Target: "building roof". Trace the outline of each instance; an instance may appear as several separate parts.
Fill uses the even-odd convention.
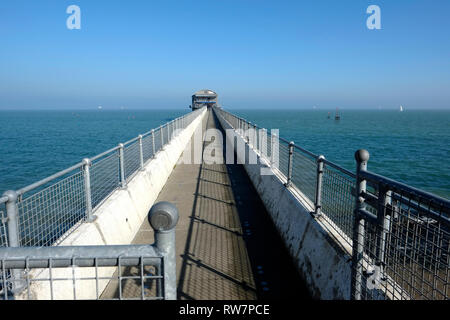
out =
[[[204,90],[200,90],[194,93],[195,96],[217,96],[217,93],[211,90],[207,89],[202,89]]]

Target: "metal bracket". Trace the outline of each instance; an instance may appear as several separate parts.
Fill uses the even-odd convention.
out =
[[[376,289],[380,289],[382,282],[386,281],[386,279],[383,274],[384,274],[382,266],[378,265],[374,265],[376,266],[372,266],[371,270],[367,270],[365,273],[366,276],[368,276],[366,285],[367,289],[371,290]]]

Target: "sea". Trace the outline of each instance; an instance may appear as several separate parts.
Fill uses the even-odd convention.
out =
[[[319,154],[349,170],[355,171],[354,153],[357,149],[366,148],[370,154],[368,165],[369,170],[388,177],[446,198],[450,200],[450,110],[406,110],[402,112],[395,110],[339,110],[340,120],[334,120],[335,110],[283,110],[230,109],[228,110],[266,129],[278,129],[280,136],[314,153]],[[184,109],[176,110],[106,110],[72,110],[0,111],[0,195],[5,190],[21,188],[77,163],[86,157],[91,157],[161,125],[189,111]]]

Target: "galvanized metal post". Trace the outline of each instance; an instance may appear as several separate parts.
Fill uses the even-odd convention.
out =
[[[255,147],[254,147],[256,151],[259,151],[258,137],[258,133],[256,124],[254,124],[254,133]]]
[[[268,154],[267,147],[267,129],[263,128],[259,131],[259,147],[261,156],[267,159],[267,152]]]
[[[386,244],[387,237],[390,229],[390,224],[392,212],[391,200],[392,198],[392,192],[383,185],[379,183],[378,190],[377,226],[376,247],[376,256],[374,278],[372,279],[377,285],[384,277],[384,273],[386,250],[387,245]]]
[[[127,183],[126,183],[124,167],[125,167],[124,162],[124,146],[121,142],[118,146],[119,146],[119,155],[120,173],[120,180],[121,188],[125,188],[127,187]]]
[[[170,133],[170,123],[171,123],[170,121],[167,125],[167,144],[169,143],[171,138]]]
[[[6,196],[8,199],[6,203],[7,218],[8,234],[8,247],[20,247],[18,212],[17,202],[18,196],[17,192],[12,190],[8,191],[4,192],[3,196]],[[21,269],[11,269],[12,294],[19,293],[25,286],[25,281],[23,278]],[[7,290],[4,287],[3,290]]]
[[[151,130],[152,140],[152,158],[154,158],[156,152],[155,151],[155,133],[153,129]]]
[[[325,157],[321,154],[317,159],[317,171],[316,182],[315,203],[315,211],[314,213],[317,217],[321,215],[321,204],[322,188],[322,184],[324,168],[324,163]]]
[[[161,144],[161,151],[162,149],[164,144],[163,139],[163,126],[161,126],[160,129]]]
[[[140,170],[142,171],[144,170],[144,166],[143,149],[143,145],[142,141],[143,137],[141,134],[138,136],[139,140],[139,145],[140,161]]]
[[[271,132],[271,154],[270,163],[272,167],[276,162],[276,158],[275,158],[277,154],[276,145],[276,134]]]
[[[175,238],[175,229],[179,216],[177,208],[172,203],[163,201],[155,204],[151,209],[148,216],[150,224],[155,232],[155,242],[156,248],[160,251],[163,256],[164,288],[164,298],[167,300],[177,300],[176,269]]]
[[[290,187],[292,183],[291,181],[292,179],[292,175],[293,157],[294,147],[294,143],[292,140],[289,144],[288,148],[289,152],[288,165],[288,170],[287,181],[285,185],[286,187]]]
[[[357,163],[356,172],[356,191],[354,216],[353,235],[352,269],[351,288],[351,299],[356,300],[361,300],[362,290],[362,279],[364,251],[365,221],[359,211],[365,209],[365,201],[361,194],[366,192],[366,181],[360,177],[360,171],[367,171],[367,163],[370,156],[368,151],[363,149],[355,151],[355,159]]]
[[[250,144],[249,133],[249,123],[246,121],[245,120],[244,127],[244,138],[245,138],[247,143]]]
[[[90,169],[91,163],[90,159],[86,158],[84,159],[83,160],[83,166],[82,168],[84,177],[85,191],[86,213],[86,220],[87,222],[91,222],[95,220],[95,218],[92,213],[93,212],[92,203],[91,187],[90,176]]]
[[[251,130],[252,126],[253,126],[251,122],[248,122],[248,127],[247,132],[248,142],[249,146],[253,147],[253,137],[251,135]]]

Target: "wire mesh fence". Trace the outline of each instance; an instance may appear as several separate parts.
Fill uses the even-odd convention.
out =
[[[154,156],[155,152],[155,148],[154,143],[156,143],[156,141],[154,141],[155,137],[155,134],[153,130],[150,134],[144,137],[143,137],[142,141],[143,149],[143,158],[144,162],[146,162]]]
[[[7,221],[6,202],[9,199],[6,197],[0,197],[0,247],[4,247],[8,246]]]
[[[135,142],[128,145],[124,147],[124,159],[125,179],[129,180],[129,179],[140,168],[140,148],[139,143],[140,142],[136,141]]]
[[[91,186],[92,204],[93,208],[96,208],[114,192],[120,185],[119,160],[119,155],[118,151],[115,151],[101,159],[92,163],[90,170],[91,178]]]
[[[312,201],[316,200],[315,199],[316,185],[316,176],[317,166],[316,159],[304,154],[304,153],[294,148],[293,158],[292,165],[293,168],[292,173],[292,182],[304,195]]]
[[[355,274],[356,292],[352,298],[365,299],[449,299],[450,255],[450,202],[438,197],[371,173],[366,174],[367,181],[366,192],[359,196],[356,191],[357,179],[355,174],[306,150],[295,146],[290,156],[288,141],[277,137],[239,117],[220,109],[214,109],[234,128],[243,132],[244,139],[252,135],[245,131],[255,126],[267,136],[267,146],[262,146],[263,139],[259,138],[257,143],[249,143],[261,156],[266,156],[269,164],[273,159],[273,140],[279,139],[278,169],[286,179],[314,204],[315,209],[353,250],[352,255],[363,257],[351,267],[358,270]],[[364,221],[363,227],[354,235],[355,226],[359,226],[357,219],[356,202],[361,196],[365,198]],[[358,236],[363,239],[360,249],[358,246]],[[262,148],[267,148],[268,152],[262,152]]]
[[[39,192],[32,195],[17,203],[19,220],[20,240],[20,246],[47,246],[52,244],[77,223],[85,217],[86,209],[83,172],[80,171]]]
[[[355,205],[355,198],[354,191],[356,182],[355,175],[337,166],[333,165],[329,162],[325,161],[322,182],[322,192],[321,207],[325,217],[330,223],[333,228],[343,236],[344,240],[350,243],[353,236],[354,211]]]
[[[361,226],[358,230],[359,260],[354,265],[356,277],[354,295],[360,299],[392,299],[407,300],[412,299],[441,300],[450,298],[449,286],[450,270],[450,202],[399,183],[366,171],[360,175],[372,185],[372,190],[367,190],[361,194],[364,199],[363,206],[355,212],[361,221]]]
[[[12,192],[18,197],[14,207],[18,214],[18,231],[16,237],[20,246],[50,246],[58,243],[82,222],[90,218],[91,208],[95,211],[113,192],[130,180],[141,167],[141,157],[146,161],[154,157],[156,153],[172,140],[170,138],[176,129],[184,129],[205,110],[199,109],[174,120],[152,132],[148,132],[142,135],[142,154],[138,137],[124,143],[123,147],[116,147],[82,162],[26,187]],[[8,201],[8,197],[0,197],[0,247],[8,246],[7,224],[5,203]],[[123,165],[123,171],[124,181],[122,181],[121,165]],[[123,158],[119,155],[123,149]]]
[[[108,246],[98,249],[98,254],[94,255],[72,256],[62,257],[57,254],[49,256],[14,258],[0,258],[0,300],[32,300],[36,299],[47,300],[160,300],[165,298],[164,285],[164,257],[156,254],[151,255],[147,254],[135,255],[126,253],[131,247],[123,246],[123,251],[121,255],[102,254],[102,250],[108,253]],[[11,270],[20,266],[21,277],[13,277]],[[149,251],[143,245],[141,250]]]

